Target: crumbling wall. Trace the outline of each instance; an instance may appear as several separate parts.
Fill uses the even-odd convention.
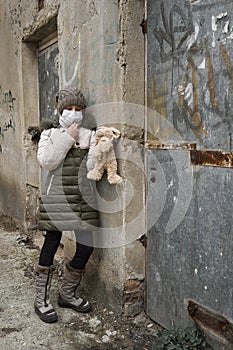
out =
[[[24,218],[25,195],[24,194],[24,179],[25,167],[23,154],[22,133],[22,115],[22,89],[20,83],[21,74],[20,63],[20,50],[19,43],[16,39],[15,34],[14,21],[12,23],[10,2],[4,2],[1,6],[0,39],[1,43],[0,58],[1,71],[0,86],[0,184],[0,210],[2,218],[6,217],[13,218],[19,227],[23,226]],[[19,9],[16,6],[16,11]]]
[[[144,1],[103,1],[79,2],[78,13],[75,9],[75,2],[69,1],[70,11],[66,11],[66,3],[61,3],[58,15],[58,32],[60,67],[60,85],[76,85],[81,87],[87,99],[88,105],[86,116],[90,127],[97,125],[116,125],[121,131],[123,136],[116,146],[120,174],[127,180],[121,188],[109,185],[105,177],[97,186],[97,190],[100,196],[101,213],[100,217],[103,230],[100,234],[94,234],[94,247],[96,248],[87,268],[84,281],[90,292],[110,305],[115,306],[118,311],[126,310],[125,303],[127,303],[127,314],[136,314],[143,306],[142,298],[138,302],[134,297],[129,301],[124,299],[125,289],[125,284],[128,279],[144,279],[145,248],[138,240],[145,232],[145,220],[144,185],[145,179],[143,159],[143,149],[140,143],[143,139],[144,113],[144,38],[140,24],[144,16]],[[71,257],[73,251],[70,245],[70,235],[66,235],[63,242],[70,247],[66,252],[67,257]],[[104,202],[109,204],[103,208]],[[126,194],[130,193],[131,197]]]
[[[29,3],[25,0],[18,1],[12,0],[2,5],[1,10],[7,14],[1,24],[1,42],[7,43],[5,51],[0,53],[0,64],[5,68],[0,91],[3,99],[5,91],[8,91],[8,102],[0,106],[2,133],[0,133],[0,158],[1,170],[0,174],[2,182],[1,191],[3,195],[0,204],[0,209],[14,218],[18,218],[29,235],[33,236],[36,225],[39,194],[39,168],[36,158],[37,144],[33,142],[29,131],[32,126],[39,126],[39,102],[37,48],[40,42],[52,33],[57,32],[59,55],[59,79],[60,87],[67,85],[79,86],[83,91],[89,106],[86,112],[85,119],[86,126],[91,127],[105,124],[118,126],[123,136],[116,145],[120,173],[124,178],[124,184],[120,187],[109,185],[105,178],[96,186],[102,202],[109,203],[109,207],[101,210],[101,224],[103,228],[103,236],[95,238],[95,250],[84,279],[90,291],[120,311],[124,310],[129,314],[136,314],[143,306],[143,297],[144,263],[145,248],[139,240],[145,232],[144,173],[143,148],[140,144],[143,138],[144,120],[144,38],[140,24],[144,16],[144,0],[126,0],[114,1],[105,0],[35,1]],[[141,291],[133,293],[130,281],[140,281],[135,288]],[[73,242],[65,253],[68,257],[72,252]]]

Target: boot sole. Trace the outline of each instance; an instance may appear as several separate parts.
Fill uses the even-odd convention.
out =
[[[64,302],[59,294],[58,299],[58,305],[63,308],[70,308],[78,312],[83,313],[87,313],[91,311],[92,311],[92,307],[89,303],[87,306],[76,306],[70,303]]]
[[[52,316],[50,316],[46,315],[42,314],[36,307],[34,308],[36,313],[43,322],[48,323],[53,323],[58,321],[58,318],[56,314]]]

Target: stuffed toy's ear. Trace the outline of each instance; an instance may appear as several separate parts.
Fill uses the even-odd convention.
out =
[[[120,131],[117,129],[113,127],[110,128],[113,134],[113,137],[116,139],[118,139],[121,135]]]

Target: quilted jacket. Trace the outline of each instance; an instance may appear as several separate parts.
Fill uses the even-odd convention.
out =
[[[80,230],[91,230],[98,225],[98,212],[96,206],[93,184],[86,176],[88,165],[91,161],[88,157],[88,149],[95,144],[95,132],[81,127],[79,133],[79,137],[77,141],[72,137],[62,128],[46,130],[42,132],[38,147],[37,157],[42,169],[47,171],[47,175],[45,180],[42,184],[39,216],[38,225],[40,230],[53,231],[60,230],[58,231]]]

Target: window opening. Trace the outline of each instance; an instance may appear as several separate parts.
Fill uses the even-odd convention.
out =
[[[40,41],[38,47],[38,65],[39,97],[39,101],[40,121],[42,128],[44,123],[56,123],[58,118],[55,108],[55,95],[59,88],[58,62],[58,58],[59,54],[57,38],[57,33],[55,32]]]

